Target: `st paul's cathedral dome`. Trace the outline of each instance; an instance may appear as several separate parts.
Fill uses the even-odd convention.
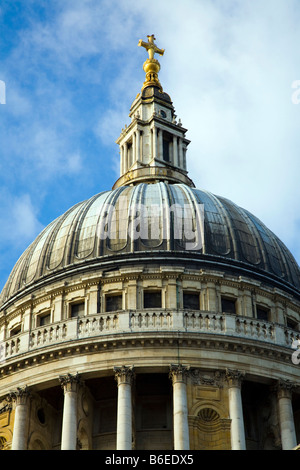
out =
[[[187,130],[177,118],[171,98],[163,89],[158,78],[160,65],[154,54],[163,55],[165,51],[157,47],[151,34],[146,42],[140,40],[138,45],[145,48],[149,55],[143,66],[146,76],[141,91],[132,103],[129,115],[131,122],[123,128],[117,141],[120,151],[120,176],[112,188],[75,205],[47,226],[20,257],[13,269],[0,296],[0,449],[89,450],[168,450],[293,449],[300,442],[300,380],[299,375],[300,269],[287,246],[254,215],[227,199],[196,187],[187,172]]]

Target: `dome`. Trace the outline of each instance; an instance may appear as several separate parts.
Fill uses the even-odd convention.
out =
[[[2,292],[2,304],[20,292],[35,286],[41,281],[46,282],[60,275],[64,276],[75,269],[84,271],[98,264],[100,271],[113,262],[119,263],[144,254],[153,260],[153,256],[174,257],[182,256],[188,262],[197,261],[199,268],[212,266],[216,269],[233,271],[241,275],[268,279],[287,289],[300,290],[300,270],[292,255],[282,242],[256,217],[227,199],[203,190],[192,188],[184,184],[171,184],[159,182],[152,184],[141,183],[135,186],[124,186],[110,191],[102,192],[83,202],[77,204],[47,226],[23,254],[15,266]],[[178,219],[175,215],[179,207],[188,214],[192,237],[185,237],[184,229],[178,236]],[[196,227],[199,213],[198,208],[203,208],[203,225]]]

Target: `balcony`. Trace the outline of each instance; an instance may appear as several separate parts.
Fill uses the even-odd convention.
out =
[[[6,361],[27,353],[41,350],[76,341],[109,337],[113,335],[123,336],[144,333],[154,333],[157,337],[158,333],[204,334],[239,340],[251,340],[261,341],[267,344],[291,348],[294,341],[300,339],[300,333],[290,328],[272,322],[268,322],[247,317],[243,317],[232,314],[220,314],[204,311],[171,310],[153,309],[151,310],[129,311],[121,311],[85,316],[64,320],[21,333],[0,342],[0,364]]]

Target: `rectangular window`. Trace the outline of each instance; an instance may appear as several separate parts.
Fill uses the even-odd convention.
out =
[[[298,323],[294,320],[288,317],[287,316],[286,323],[288,328],[293,328],[291,329],[297,330],[298,328]]]
[[[183,308],[186,309],[200,310],[200,307],[199,294],[194,293],[190,293],[184,292],[183,295]]]
[[[169,141],[165,140],[163,140],[163,160],[168,162],[170,161],[169,146]]]
[[[10,337],[17,335],[20,333],[21,333],[21,325],[18,325],[16,326],[10,330]]]
[[[115,311],[122,310],[122,294],[118,295],[107,295],[105,298],[106,310],[104,311],[109,312]]]
[[[265,321],[269,321],[270,315],[270,313],[268,309],[260,306],[256,306],[256,313],[257,319]]]
[[[83,302],[79,302],[81,303],[76,303],[71,305],[71,312],[70,314],[71,318],[80,317],[80,316],[84,316],[85,307],[85,303]]]
[[[161,291],[144,291],[144,308],[161,308],[162,306]]]
[[[236,314],[236,301],[235,299],[223,298],[222,296],[221,300],[222,308],[222,312],[225,313],[229,313]]]
[[[44,326],[50,324],[50,312],[48,312],[44,314],[40,316],[39,315],[38,324],[40,326]]]

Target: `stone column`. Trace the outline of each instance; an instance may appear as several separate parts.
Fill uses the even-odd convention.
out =
[[[153,136],[152,143],[152,155],[154,159],[157,158],[157,131],[156,127],[153,127],[152,132],[152,138]]]
[[[136,134],[136,156],[135,160],[138,161],[140,160],[140,131],[141,130],[137,129]]]
[[[295,429],[293,414],[292,403],[292,392],[296,385],[289,381],[280,380],[276,387],[277,391],[278,405],[279,419],[281,436],[282,450],[291,450],[297,445]]]
[[[77,406],[78,388],[81,383],[80,378],[78,374],[75,375],[67,374],[68,375],[59,377],[60,382],[64,391],[64,401],[63,416],[62,431],[61,450],[76,450],[77,442]]]
[[[158,129],[158,158],[161,160],[163,160],[163,133],[162,129]]]
[[[124,144],[124,173],[126,173],[127,172],[129,167],[128,156],[128,145],[126,141]]]
[[[241,396],[241,386],[244,373],[234,370],[227,369],[226,374],[226,378],[228,383],[229,397],[229,411],[231,422],[231,450],[246,450],[245,435],[243,415],[242,401]]]
[[[124,145],[120,146],[120,163],[121,161],[120,168],[120,175],[121,177],[124,173],[124,146],[122,146]]]
[[[132,393],[133,367],[122,366],[114,368],[116,378],[118,385],[118,394],[117,417],[117,450],[132,450]]]
[[[178,166],[182,168],[183,168],[183,145],[182,138],[179,138],[179,144],[178,161]]]
[[[173,136],[173,162],[174,166],[178,167],[178,149],[177,136]]]
[[[136,160],[136,134],[137,133],[133,132],[132,139],[132,157],[131,164],[132,166],[135,162]]]
[[[7,399],[15,401],[15,413],[13,434],[11,450],[27,450],[28,430],[29,406],[29,399],[30,393],[27,387],[23,388],[19,388],[15,391],[10,393]]]
[[[173,416],[174,438],[174,450],[189,450],[189,438],[188,415],[187,400],[186,381],[189,368],[179,364],[179,365],[170,365],[170,378],[172,379],[173,389]]]

